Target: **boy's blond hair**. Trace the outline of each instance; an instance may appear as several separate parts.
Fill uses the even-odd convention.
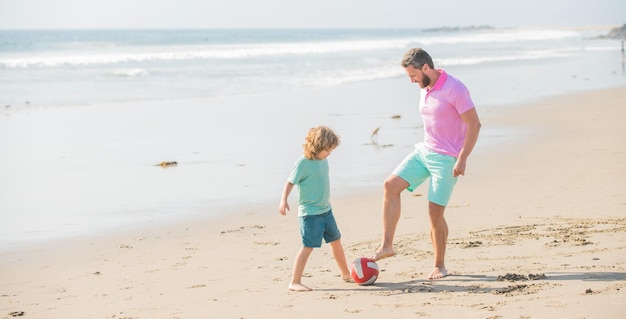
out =
[[[335,148],[340,144],[340,140],[339,136],[335,134],[333,130],[325,126],[319,126],[310,129],[303,145],[304,151],[304,156],[308,159],[317,159],[317,155],[322,151],[327,150],[331,150]]]

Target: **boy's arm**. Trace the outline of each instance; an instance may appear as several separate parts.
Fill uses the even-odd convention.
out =
[[[284,187],[283,190],[279,206],[279,213],[283,215],[286,215],[287,211],[291,210],[290,209],[288,202],[288,197],[294,186],[294,184],[289,183],[291,182],[286,182]]]

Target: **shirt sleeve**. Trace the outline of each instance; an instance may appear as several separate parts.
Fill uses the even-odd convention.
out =
[[[306,178],[307,173],[305,167],[307,166],[303,165],[302,166],[303,160],[301,157],[294,165],[294,166],[287,180],[290,183],[296,185],[300,184],[301,181],[305,178]]]
[[[475,107],[475,106],[471,98],[470,93],[466,86],[462,82],[457,83],[458,87],[454,92],[453,104],[459,114],[465,113],[467,111]]]

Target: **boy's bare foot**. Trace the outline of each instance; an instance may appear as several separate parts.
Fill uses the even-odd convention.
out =
[[[447,276],[447,271],[445,267],[435,267],[428,277],[429,280],[438,279],[439,279],[443,278]]]
[[[350,275],[349,274],[347,275],[343,275],[341,276],[343,281],[349,283],[353,283],[354,281]]]
[[[312,291],[312,289],[308,287],[298,283],[293,283],[289,285],[289,290],[299,292]]]
[[[378,250],[374,255],[369,258],[374,261],[375,261],[390,257],[395,256],[396,252],[392,249],[388,249],[386,250],[381,247]]]

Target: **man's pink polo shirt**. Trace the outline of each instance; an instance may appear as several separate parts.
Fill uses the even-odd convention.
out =
[[[427,148],[436,153],[458,157],[463,145],[467,126],[459,115],[475,107],[469,93],[465,85],[458,79],[446,73],[444,69],[439,69],[440,75],[433,87],[429,91],[428,88],[421,90],[419,109],[424,121],[425,140],[424,143]]]

